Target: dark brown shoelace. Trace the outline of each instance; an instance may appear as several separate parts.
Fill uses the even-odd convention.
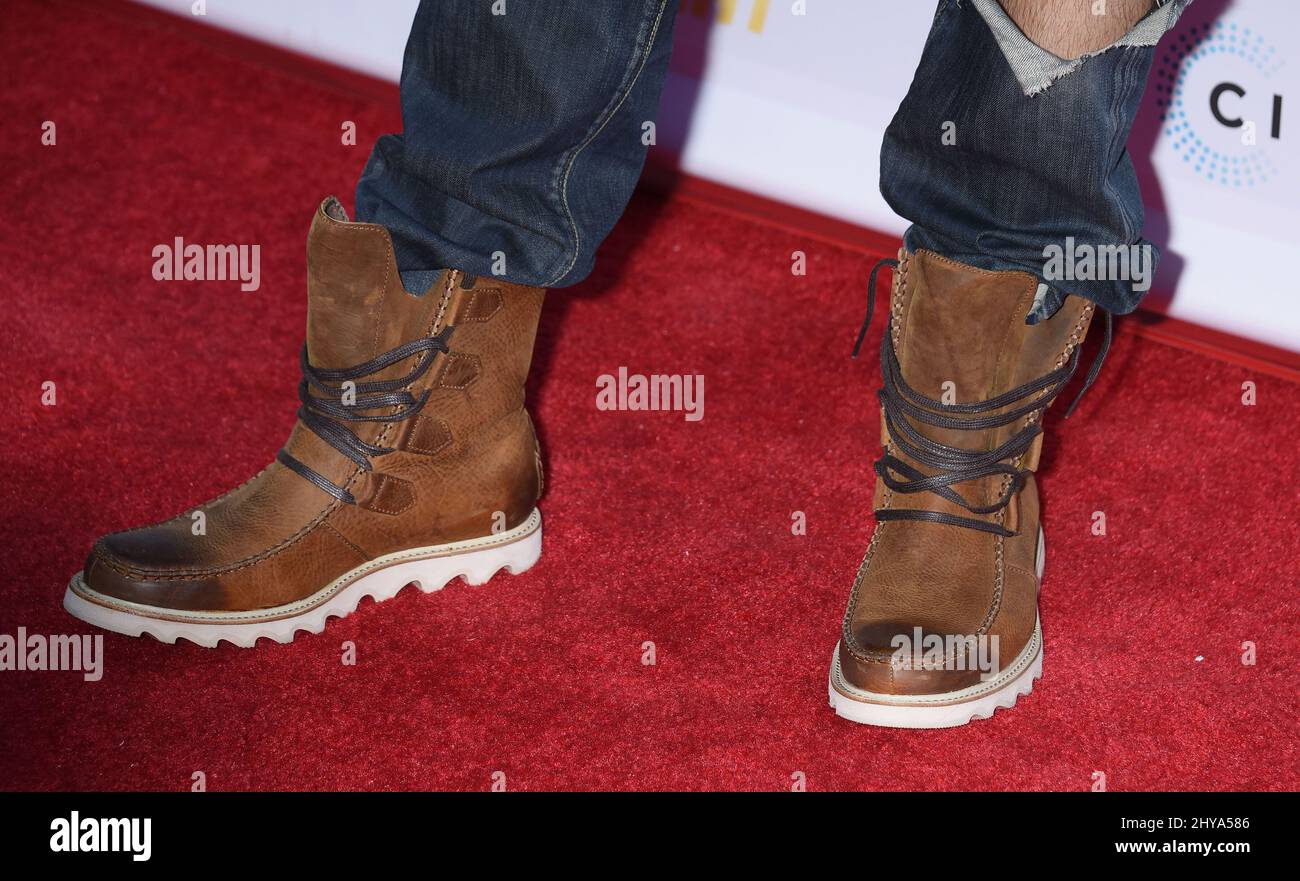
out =
[[[379,446],[362,441],[344,422],[391,423],[411,418],[423,408],[431,390],[426,390],[418,399],[405,388],[427,372],[439,352],[447,353],[452,327],[448,327],[435,337],[424,337],[401,345],[355,367],[340,369],[315,368],[309,364],[306,344],[301,355],[303,377],[299,387],[300,408],[297,415],[307,428],[366,471],[372,470],[370,459],[393,452],[393,448]],[[353,495],[282,449],[277,456],[277,460],[335,498],[349,504],[356,504]],[[355,399],[348,404],[343,402],[347,390],[342,383],[372,375],[413,356],[418,358],[408,373],[398,379],[355,383]],[[398,408],[392,412],[367,415],[366,411],[384,410]],[[313,388],[321,394],[312,394]]]
[[[885,329],[881,346],[882,388],[878,394],[891,440],[898,450],[933,473],[927,474],[887,450],[874,465],[875,472],[890,490],[904,495],[930,491],[976,515],[992,514],[1004,508],[1022,488],[1030,472],[1010,463],[1028,451],[1041,431],[1042,413],[1076,373],[1082,345],[1077,345],[1066,363],[1045,375],[985,401],[965,404],[946,404],[917,392],[904,381],[893,342],[891,316]],[[1031,414],[1037,414],[1007,440],[992,450],[968,450],[936,442],[918,431],[913,422],[950,430],[981,431],[1009,425]],[[926,509],[877,509],[877,521],[910,520],[934,522],[989,532],[1006,537],[1016,534],[998,523]],[[999,475],[1006,477],[1004,492],[992,504],[973,505],[954,489],[954,485]],[[879,260],[870,273],[867,314],[851,353],[856,359],[874,313],[877,272],[884,266],[897,267],[897,259]],[[1097,376],[1111,343],[1112,317],[1105,311],[1105,333],[1100,350],[1085,379],[1084,386],[1066,411],[1067,418]]]

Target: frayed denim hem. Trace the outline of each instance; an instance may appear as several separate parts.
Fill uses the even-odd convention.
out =
[[[988,25],[1026,96],[1036,95],[1046,90],[1057,80],[1075,71],[1090,58],[1116,48],[1154,46],[1164,34],[1174,26],[1182,12],[1191,0],[1164,0],[1120,39],[1104,48],[1073,59],[1063,59],[1040,47],[1027,38],[996,0],[969,0]]]

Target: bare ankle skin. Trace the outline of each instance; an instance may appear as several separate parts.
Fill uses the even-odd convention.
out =
[[[1026,36],[1040,47],[1061,58],[1072,59],[1104,49],[1124,35],[1153,8],[1153,0],[998,0],[1004,10]]]

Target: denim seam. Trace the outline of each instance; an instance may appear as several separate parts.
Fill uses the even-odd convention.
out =
[[[946,12],[949,8],[949,0],[940,0],[935,13],[927,40],[932,36],[934,32],[944,18]],[[952,0],[956,9],[960,10],[960,0]]]
[[[1141,60],[1140,56],[1127,52],[1114,67],[1114,88],[1111,101],[1109,125],[1112,136],[1107,148],[1107,158],[1115,156],[1117,148],[1122,155],[1127,139],[1127,133],[1124,129],[1124,124],[1128,117],[1126,110],[1126,100],[1128,91],[1133,85],[1132,70],[1135,64]],[[1134,226],[1128,212],[1124,209],[1124,199],[1114,190],[1112,176],[1108,173],[1103,178],[1103,190],[1110,201],[1119,206],[1119,219],[1123,226],[1125,242],[1132,242],[1139,232]],[[1109,161],[1106,168],[1110,168]]]
[[[563,279],[573,268],[580,254],[581,246],[581,235],[572,214],[568,199],[568,182],[573,167],[581,153],[599,136],[625,102],[644,70],[652,51],[668,0],[662,0],[648,36],[643,33],[640,38],[640,51],[634,55],[624,76],[625,85],[617,93],[596,121],[586,137],[561,160],[556,169],[557,175],[563,167],[563,176],[559,182],[558,193],[561,208],[572,233],[572,254],[568,263],[556,276],[541,287],[551,287]]]

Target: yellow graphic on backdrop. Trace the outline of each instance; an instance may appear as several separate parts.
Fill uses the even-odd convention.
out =
[[[740,0],[680,0],[680,11],[687,11],[688,5],[691,14],[703,18],[708,17],[711,9],[716,3],[716,20],[722,24],[730,24],[734,21]],[[770,5],[770,0],[753,0],[747,26],[749,31],[757,34],[763,32]]]

